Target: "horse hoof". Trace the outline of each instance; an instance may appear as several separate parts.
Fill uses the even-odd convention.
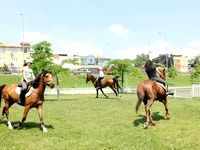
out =
[[[166,120],[170,120],[170,117],[166,117]]]
[[[8,125],[8,129],[11,129],[12,131],[13,127],[12,125]]]
[[[148,124],[148,122],[144,122],[144,128],[147,129],[148,127],[149,122]]]
[[[48,132],[48,131],[44,126],[42,130],[44,133]]]

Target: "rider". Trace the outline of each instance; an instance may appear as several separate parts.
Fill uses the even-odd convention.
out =
[[[21,82],[22,86],[21,91],[19,103],[24,104],[25,100],[25,96],[27,88],[31,81],[35,79],[35,76],[32,69],[31,70],[32,65],[32,61],[31,60],[27,60],[25,64],[24,65],[23,69],[22,70],[22,77]]]
[[[100,88],[100,84],[102,79],[104,78],[104,74],[102,68],[103,67],[99,67],[98,69],[99,73],[99,76],[96,81],[96,89]]]
[[[173,95],[174,93],[168,90],[168,86],[166,82],[165,83],[165,79],[164,81],[160,76],[162,76],[162,73],[160,73],[158,67],[156,67],[154,66],[152,61],[150,60],[148,60],[145,64],[145,71],[147,74],[149,79],[155,80],[156,81],[164,85],[167,91],[166,90],[166,95]]]

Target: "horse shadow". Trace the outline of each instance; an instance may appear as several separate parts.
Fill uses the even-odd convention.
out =
[[[40,123],[32,122],[24,122],[21,126],[21,127],[15,129],[21,130],[22,129],[27,129],[40,128]],[[45,127],[48,129],[54,129],[53,125],[49,124],[45,124]],[[7,127],[7,121],[4,120],[0,122],[0,124],[5,124]],[[13,122],[12,123],[13,127],[19,123],[19,121],[15,121]]]
[[[136,127],[140,125],[141,124],[143,124],[146,118],[146,116],[142,115],[138,115],[140,118],[133,121],[133,125]],[[160,112],[153,112],[153,115],[152,116],[155,121],[164,120],[165,120],[165,117],[162,116],[158,113]]]

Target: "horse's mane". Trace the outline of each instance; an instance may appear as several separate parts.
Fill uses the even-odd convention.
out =
[[[50,73],[50,71],[44,70],[43,69],[42,73],[39,74],[32,82],[33,89],[34,88],[38,88],[40,79],[43,74],[44,76],[48,73]]]

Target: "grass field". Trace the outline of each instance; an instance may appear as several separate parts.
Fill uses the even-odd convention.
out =
[[[151,109],[153,113],[154,120],[156,121],[157,126],[151,126],[147,129],[143,129],[144,113],[144,108],[142,104],[138,114],[135,114],[135,110],[136,96],[127,94],[118,99],[117,100],[113,94],[109,94],[110,99],[105,99],[101,94],[99,99],[94,98],[96,95],[68,95],[62,96],[60,101],[55,100],[53,97],[46,97],[46,100],[44,104],[44,120],[48,129],[48,133],[43,133],[39,129],[37,112],[34,108],[30,111],[26,121],[21,129],[15,130],[9,130],[2,120],[0,124],[0,150],[16,150],[20,149],[23,150],[27,149],[31,150],[35,149],[50,150],[62,150],[67,149],[71,150],[82,149],[88,150],[93,149],[95,150],[110,149],[152,150],[164,149],[199,149],[200,145],[200,101],[198,100],[175,99],[171,98],[169,100],[169,112],[172,120],[165,120],[163,116],[165,114],[163,104],[156,101]],[[12,121],[15,122],[21,120],[23,107],[16,105],[10,108],[10,116]]]
[[[91,82],[87,84],[86,83],[86,75],[77,76],[73,75],[61,74],[60,76],[59,74],[60,86],[62,88],[68,88],[85,87],[91,87],[93,86]],[[189,86],[192,84],[190,80],[190,75],[180,75],[176,77],[172,79],[173,78],[167,78],[166,80],[170,87],[171,86]],[[138,83],[142,81],[147,79],[147,77],[145,73],[143,76],[137,77],[133,75],[131,75],[124,79],[124,86],[135,87],[136,87]],[[3,84],[15,83],[19,83],[21,79],[21,76],[19,75],[0,75],[0,85]],[[119,79],[119,82],[121,86],[121,79]]]

